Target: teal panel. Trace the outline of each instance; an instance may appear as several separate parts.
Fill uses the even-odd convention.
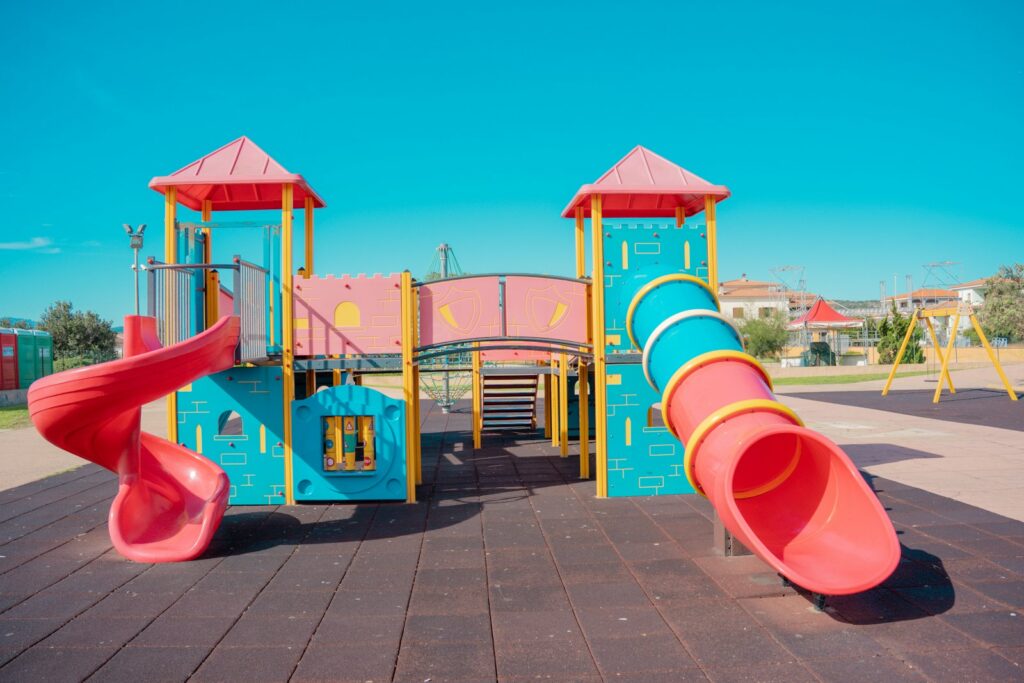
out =
[[[38,336],[31,330],[16,329],[17,341],[17,355],[19,388],[26,389],[39,377],[39,367]]]
[[[406,500],[406,488],[405,433],[406,408],[403,401],[391,398],[376,390],[354,385],[344,385],[324,389],[305,399],[293,402],[292,409],[293,476],[296,501],[333,501]],[[331,416],[373,416],[375,428],[374,447],[377,468],[372,471],[324,471],[323,418]]]
[[[577,387],[578,381],[578,377],[568,377],[567,380],[570,399],[568,403],[568,435],[572,438],[579,438],[579,399]],[[588,403],[589,410],[588,415],[589,436],[594,437],[596,432],[595,427],[595,397],[593,376],[591,371],[589,382]]]
[[[649,409],[660,401],[660,396],[646,383],[640,364],[617,364],[607,366],[608,488],[609,497],[662,495],[694,493],[687,481],[683,468],[684,446],[663,426],[648,426]]]
[[[228,475],[230,482],[230,503],[236,505],[276,505],[285,503],[284,472],[282,372],[280,367],[237,367],[203,378],[177,393],[179,439],[181,443],[219,464]],[[241,421],[227,419],[233,410]]]
[[[625,218],[604,220],[605,292],[605,322],[608,353],[633,351],[625,327],[626,316],[630,302],[637,290],[650,280],[669,273],[683,273],[707,279],[707,245],[704,225],[689,223],[676,229],[674,219],[645,219]],[[686,244],[689,244],[689,268],[685,267]]]

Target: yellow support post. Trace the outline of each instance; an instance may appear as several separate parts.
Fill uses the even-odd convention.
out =
[[[705,212],[708,260],[708,283],[711,287],[713,293],[717,296],[718,290],[718,267],[716,202],[713,196],[709,195],[705,197]]]
[[[1012,402],[1018,400],[1016,393],[1002,368],[1000,363],[985,334],[984,333],[980,324],[973,312],[971,312],[969,318],[993,365],[996,369],[999,376]]]
[[[923,318],[925,322],[939,362],[943,363],[943,358],[937,336],[932,323],[930,316],[925,315]],[[939,384],[940,388],[945,380],[949,383],[951,395],[957,392],[948,371],[944,374],[940,374]]]
[[[472,354],[472,412],[473,446],[475,450],[481,448],[482,436],[482,392],[481,369],[481,361],[478,342],[474,342]]]
[[[292,296],[293,284],[293,185],[283,184],[282,189],[281,266],[281,286],[282,370],[284,417],[284,455],[286,504],[290,505],[294,504],[292,453],[292,429],[291,410],[295,392],[294,377],[293,300]]]
[[[420,371],[418,363],[413,363],[413,400],[412,404],[414,419],[414,439],[413,443],[415,464],[415,476],[417,484],[422,484],[421,425],[420,382]],[[412,288],[410,279],[409,323],[411,348],[415,349],[419,345],[418,324],[418,290]]]
[[[207,329],[216,323],[219,318],[219,291],[220,287],[219,274],[216,270],[208,270],[205,277],[206,283],[204,298],[205,298],[206,315],[205,317]]]
[[[552,357],[551,366],[552,373],[551,388],[551,447],[560,447],[561,425],[561,416],[560,367],[559,359]]]
[[[165,239],[165,263],[176,263],[176,187],[168,187],[165,193],[165,215],[164,219]],[[178,442],[177,417],[177,396],[175,391],[167,395],[167,439],[172,442]],[[169,332],[171,327],[171,313],[176,305],[176,301],[171,287],[167,287],[166,298],[164,329]]]
[[[201,208],[201,222],[210,222],[212,217],[212,201],[208,199],[203,200]]]
[[[942,390],[942,384],[941,377],[948,375],[948,364],[951,357],[956,336],[959,324],[960,316],[958,311],[953,318],[952,326],[942,363],[940,375],[940,379],[933,397],[933,403],[939,403]]]
[[[598,497],[607,497],[608,491],[607,468],[607,401],[605,320],[604,301],[605,297],[603,233],[602,216],[602,195],[592,195],[591,201],[592,263],[592,315],[593,345],[595,378],[596,430],[595,450],[596,454],[596,493]]]
[[[401,327],[403,390],[403,397],[406,407],[406,430],[407,503],[416,503],[416,483],[415,440],[416,436],[414,407],[415,393],[413,362],[414,347],[412,339],[412,327],[410,323],[413,298],[411,274],[407,269],[401,273]]]
[[[559,391],[560,403],[559,407],[560,443],[560,454],[563,458],[568,457],[568,404],[569,400],[568,391],[568,359],[566,354],[562,353],[560,357],[559,366]]]
[[[579,422],[580,478],[585,479],[590,478],[589,455],[589,402],[588,379],[588,366],[581,357],[578,368],[579,406]]]
[[[899,365],[903,357],[917,323],[920,311],[915,310],[910,319],[907,330],[885,384],[882,391],[882,396],[886,396],[895,377]]]
[[[582,206],[578,206],[575,210],[575,244],[576,278],[583,278],[585,273],[585,233],[584,210]]]

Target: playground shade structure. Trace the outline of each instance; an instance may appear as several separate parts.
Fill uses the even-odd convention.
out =
[[[686,445],[684,468],[695,489],[709,498],[728,530],[778,572],[809,591],[829,595],[855,594],[878,585],[893,572],[902,553],[895,532],[882,506],[850,460],[835,443],[805,427],[791,410],[774,399],[768,375],[753,357],[744,352],[738,332],[719,312],[716,297],[705,281],[675,273],[652,281],[638,292],[631,305],[627,325],[631,338],[643,351],[644,372],[654,388],[662,393],[662,410],[670,430]]]
[[[165,562],[195,559],[206,549],[226,509],[229,487],[228,478],[216,463],[163,438],[140,431],[141,406],[206,375],[233,367],[239,332],[239,318],[226,316],[203,333],[163,349],[157,336],[155,317],[125,316],[125,359],[61,373],[36,381],[28,391],[30,417],[40,433],[53,444],[119,474],[119,489],[109,512],[109,526],[112,543],[123,556],[139,562]]]

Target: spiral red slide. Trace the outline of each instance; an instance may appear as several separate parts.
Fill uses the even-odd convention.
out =
[[[232,367],[239,334],[239,317],[224,317],[204,333],[168,347],[162,347],[156,333],[156,319],[143,316],[125,316],[125,358],[102,364],[58,373],[32,383],[28,396],[30,416],[38,431],[52,444],[119,474],[119,489],[109,512],[109,531],[114,547],[126,558],[141,562],[166,562],[192,560],[205,551],[223,516],[227,503],[230,482],[220,466],[192,451],[160,437],[140,431],[141,406],[209,374]]]

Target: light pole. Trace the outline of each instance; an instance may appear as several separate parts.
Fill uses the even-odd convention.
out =
[[[146,224],[140,224],[134,232],[131,225],[127,224],[123,224],[123,228],[130,238],[130,247],[134,253],[134,260],[132,268],[135,275],[134,291],[135,305],[135,314],[137,317],[140,313],[139,274],[139,253],[143,246],[143,235],[146,228]]]

